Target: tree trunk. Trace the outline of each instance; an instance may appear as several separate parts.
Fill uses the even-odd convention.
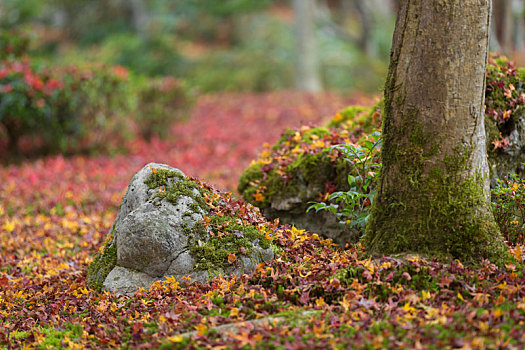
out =
[[[129,0],[129,5],[132,13],[133,21],[134,26],[137,33],[144,39],[148,37],[149,21],[149,15],[145,6],[142,0]]]
[[[393,41],[389,72],[385,89],[385,114],[383,128],[383,165],[377,198],[374,202],[364,241],[365,246],[374,254],[416,253],[426,256],[442,258],[457,258],[468,263],[475,263],[486,257],[499,264],[507,252],[491,211],[487,158],[485,146],[484,109],[485,73],[488,51],[491,0],[401,0]]]
[[[495,52],[501,52],[501,45],[498,38],[497,32],[497,28],[496,17],[493,10],[493,15],[491,16],[490,35],[489,47],[490,51]]]
[[[513,22],[512,9],[511,4],[511,0],[503,0],[502,3],[502,19],[501,17],[502,23],[502,35],[501,40],[503,51],[506,55],[512,54],[513,50],[512,46],[513,42],[512,40]]]
[[[21,129],[15,123],[7,121],[4,122],[4,127],[6,131],[8,137],[7,148],[8,154],[13,155],[18,155],[19,153],[18,143],[21,134],[18,131]]]
[[[524,50],[525,46],[525,0],[512,0],[512,4],[513,32],[513,46],[514,50],[520,52]]]
[[[319,66],[317,42],[315,37],[314,22],[315,0],[294,0],[293,5],[296,18],[296,43],[297,47],[296,56],[297,63],[296,80],[296,89],[312,92],[317,92],[322,90],[322,86],[319,71]]]
[[[373,20],[372,15],[373,11],[369,11],[367,4],[370,0],[355,0],[355,6],[361,20],[361,29],[362,29],[358,44],[361,50],[369,57],[375,57],[376,54],[371,30],[372,30]]]

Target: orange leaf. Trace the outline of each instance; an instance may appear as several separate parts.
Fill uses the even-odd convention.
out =
[[[237,258],[235,254],[231,253],[229,253],[228,258],[228,263],[231,264],[237,260]]]
[[[255,201],[260,202],[264,201],[265,197],[264,195],[258,192],[253,195],[253,196],[255,200]]]

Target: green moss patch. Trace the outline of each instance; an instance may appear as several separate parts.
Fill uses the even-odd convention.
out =
[[[97,291],[101,291],[103,283],[107,276],[116,265],[117,259],[117,246],[116,241],[113,236],[114,230],[114,226],[112,230],[108,235],[106,243],[104,246],[103,250],[98,252],[95,258],[91,263],[88,268],[88,276],[87,283],[89,287],[94,289]]]
[[[191,237],[190,252],[195,261],[195,270],[206,270],[211,274],[216,274],[224,271],[236,260],[244,256],[251,256],[255,253],[253,249],[255,245],[267,250],[270,246],[270,241],[263,232],[259,231],[255,226],[243,223],[242,220],[236,217],[227,215],[220,216],[214,215],[197,224],[192,228],[187,230],[189,237]]]
[[[202,197],[202,194],[206,191],[195,182],[185,178],[182,174],[176,171],[167,169],[159,168],[161,169],[152,169],[151,175],[146,179],[145,184],[151,189],[159,188],[159,190],[155,197],[162,199],[166,198],[171,203],[176,204],[178,200],[182,195],[193,199],[198,206],[193,208],[196,212],[199,207],[207,212],[207,206]],[[195,190],[199,192],[201,195],[196,195]]]

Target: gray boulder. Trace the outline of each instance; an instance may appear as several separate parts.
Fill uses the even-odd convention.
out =
[[[219,274],[240,274],[251,271],[261,262],[273,259],[273,252],[268,241],[251,226],[235,227],[236,231],[249,231],[252,235],[240,235],[239,241],[232,235],[222,239],[213,234],[213,225],[203,225],[202,221],[205,215],[212,217],[207,220],[214,220],[202,195],[206,190],[196,183],[187,179],[181,171],[164,164],[150,163],[137,173],[131,181],[103,250],[97,256],[90,266],[88,273],[88,284],[94,288],[106,290],[120,294],[134,293],[140,287],[147,288],[154,282],[171,275],[180,282],[184,282],[183,277],[188,276],[190,281],[206,282],[210,278]],[[236,257],[234,262],[223,261],[231,251]],[[217,254],[207,255],[215,250]],[[239,253],[240,248],[245,255]]]

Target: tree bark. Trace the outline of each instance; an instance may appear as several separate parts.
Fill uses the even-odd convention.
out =
[[[143,38],[147,38],[149,33],[148,34],[149,20],[149,15],[146,8],[144,3],[140,0],[129,0],[129,5],[132,13],[133,21],[134,26],[137,33]]]
[[[362,27],[361,35],[359,41],[359,46],[362,51],[369,57],[375,57],[376,54],[371,31],[373,23],[372,13],[367,6],[367,2],[371,0],[354,0],[355,2],[356,9],[359,14],[361,21],[361,29]]]
[[[513,32],[513,49],[519,52],[523,51],[525,47],[525,0],[512,0],[512,4]]]
[[[485,72],[488,52],[491,0],[401,0],[393,40],[389,72],[385,89],[385,113],[383,125],[383,165],[377,198],[374,202],[364,241],[370,252],[377,254],[415,253],[438,258],[457,258],[468,263],[480,262],[483,257],[499,263],[507,253],[491,211],[487,158],[485,146],[484,111]]]
[[[319,71],[319,61],[317,53],[318,49],[315,35],[314,24],[315,0],[293,0],[293,6],[296,18],[296,43],[297,47],[296,56],[297,67],[296,76],[296,88],[300,90],[312,92],[317,92],[322,90],[322,86]]]
[[[512,39],[513,25],[513,18],[512,13],[511,0],[503,0],[502,3],[502,19],[501,17],[502,23],[502,35],[501,40],[503,51],[506,55],[512,54],[513,49],[512,47],[513,43]]]

